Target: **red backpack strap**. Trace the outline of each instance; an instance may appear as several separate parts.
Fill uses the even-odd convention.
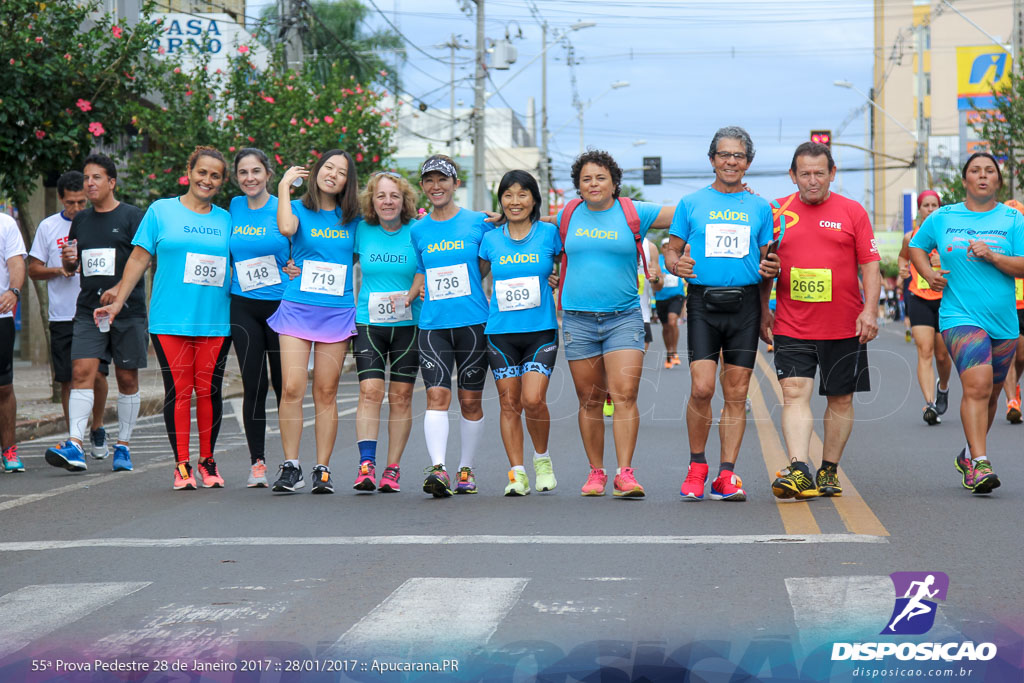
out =
[[[558,226],[562,247],[559,277],[558,298],[558,309],[562,310],[562,291],[564,286],[567,266],[567,255],[565,249],[565,244],[570,220],[573,213],[576,209],[582,203],[582,199],[573,199],[568,202],[563,209],[561,215],[561,219]]]
[[[633,202],[630,198],[620,197],[619,202],[629,226],[633,234],[637,251],[639,258],[643,265],[645,277],[650,278],[650,273],[648,269],[647,256],[643,247],[643,237],[641,234],[641,222]]]

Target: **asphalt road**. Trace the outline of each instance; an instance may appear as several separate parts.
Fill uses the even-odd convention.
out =
[[[682,502],[678,492],[688,458],[682,413],[690,382],[685,368],[663,370],[659,330],[645,365],[639,400],[642,424],[634,465],[649,495],[643,501],[579,496],[587,470],[576,423],[576,398],[562,357],[548,390],[553,423],[551,447],[559,484],[554,492],[518,498],[502,497],[508,466],[498,433],[497,402],[492,382],[485,392],[486,435],[475,467],[480,494],[435,500],[419,490],[427,459],[418,419],[403,461],[401,494],[360,494],[349,489],[358,461],[354,443],[355,379],[345,375],[339,395],[340,429],[332,464],[337,491],[334,496],[280,495],[244,487],[249,462],[235,401],[226,405],[217,456],[227,489],[172,492],[173,465],[160,416],[142,420],[133,440],[134,473],[111,473],[108,461],[91,463],[87,474],[71,474],[45,465],[42,443],[21,446],[28,472],[0,477],[0,680],[434,680],[684,680],[798,680],[855,680],[858,666],[908,666],[908,662],[831,662],[832,643],[894,640],[881,635],[894,606],[893,571],[945,572],[951,583],[929,634],[902,640],[993,642],[999,654],[990,662],[909,662],[939,673],[929,680],[1021,680],[1024,597],[1022,593],[1022,428],[998,417],[990,438],[990,456],[1004,485],[988,497],[963,491],[952,461],[964,442],[958,415],[960,388],[955,378],[944,423],[930,428],[921,420],[912,346],[904,343],[901,327],[890,325],[870,347],[873,392],[856,397],[857,422],[841,466],[844,497],[785,503],[770,495],[771,475],[785,460],[779,424],[779,393],[764,346],[750,393],[752,407],[737,469],[750,498],[746,503]],[[458,422],[453,411],[448,470],[458,465]],[[313,461],[312,428],[307,428],[301,454],[307,476]],[[280,463],[279,436],[267,437],[271,471]],[[607,465],[614,467],[610,420],[606,420]],[[717,430],[712,429],[708,460],[717,461]],[[419,387],[414,410],[420,416],[426,402]],[[824,402],[816,396],[813,410],[820,417]]]

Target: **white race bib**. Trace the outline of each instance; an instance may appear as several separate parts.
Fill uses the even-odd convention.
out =
[[[115,248],[98,248],[96,249],[87,249],[82,251],[82,275],[86,277],[95,276],[115,276]]]
[[[256,289],[279,284],[281,283],[280,273],[274,256],[268,255],[236,262],[235,266],[240,287],[243,292],[247,292]]]
[[[664,275],[664,287],[669,288],[673,288],[677,287],[680,283],[680,278],[673,274],[665,272]]]
[[[705,229],[706,238],[705,245],[705,256],[710,257],[743,258],[749,253],[750,243],[750,226],[733,224],[706,224]]]
[[[495,281],[495,295],[499,311],[506,312],[533,308],[541,306],[539,276],[530,276],[520,278],[500,280]]]
[[[375,292],[369,294],[368,309],[370,323],[376,324],[412,321],[412,308],[405,306],[407,292],[398,292]],[[397,306],[392,302],[390,296],[398,295]]]
[[[227,270],[227,257],[202,254],[189,252],[186,257],[183,283],[219,287],[223,285],[225,274]]]
[[[300,285],[300,291],[325,294],[339,296],[343,296],[345,292],[347,265],[327,262],[323,262],[306,259],[303,263]]]
[[[440,300],[467,296],[471,294],[471,287],[467,264],[462,263],[456,265],[426,269],[426,276],[429,295],[431,300]]]

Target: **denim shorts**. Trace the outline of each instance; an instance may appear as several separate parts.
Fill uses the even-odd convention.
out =
[[[571,361],[590,358],[621,350],[637,350],[643,352],[645,331],[642,313],[638,307],[624,311],[600,313],[573,311],[563,311],[563,335],[566,358]]]

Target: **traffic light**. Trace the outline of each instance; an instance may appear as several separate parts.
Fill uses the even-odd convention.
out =
[[[660,185],[662,181],[662,172],[661,157],[643,157],[643,185]]]
[[[823,144],[830,148],[831,148],[832,138],[830,130],[812,130],[810,133],[810,141],[813,142]]]

